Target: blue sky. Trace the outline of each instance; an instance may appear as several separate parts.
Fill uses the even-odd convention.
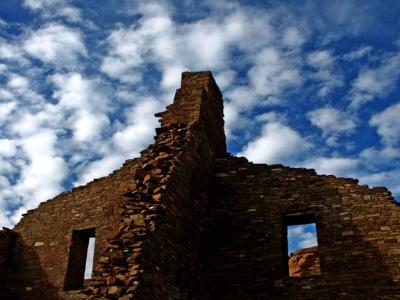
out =
[[[152,141],[157,120],[152,116],[171,102],[182,71],[212,70],[224,96],[226,130],[229,151],[258,163],[280,163],[291,166],[315,168],[318,173],[359,178],[362,184],[389,187],[395,197],[400,198],[400,91],[399,87],[400,67],[400,1],[213,1],[31,0],[6,0],[0,5],[0,225],[12,227],[20,219],[21,214],[63,191],[109,173],[120,166],[125,159],[135,157]]]
[[[311,224],[296,225],[292,225],[287,227],[288,249],[288,255],[298,249],[306,248],[318,245],[316,230],[316,223],[309,223]]]

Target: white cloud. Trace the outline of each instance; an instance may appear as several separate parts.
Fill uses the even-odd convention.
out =
[[[124,112],[124,118],[127,122],[118,125],[110,140],[106,141],[102,141],[105,150],[100,152],[102,158],[89,163],[85,163],[77,168],[77,173],[81,173],[75,185],[83,184],[93,179],[101,176],[105,176],[122,165],[123,161],[127,159],[139,156],[139,152],[144,149],[152,142],[152,138],[154,134],[154,129],[157,125],[157,120],[154,116],[154,113],[161,111],[163,107],[163,104],[151,97],[133,94],[134,102],[131,106],[127,107]],[[82,157],[76,161],[85,161]],[[129,94],[125,94],[125,98],[129,98]]]
[[[0,157],[11,157],[15,155],[17,150],[17,143],[15,140],[0,138]],[[1,175],[1,171],[0,173]]]
[[[36,10],[46,8],[46,7],[54,5],[58,3],[65,2],[64,0],[24,0],[24,5],[25,5],[32,9]]]
[[[76,186],[84,184],[96,178],[107,175],[121,166],[122,164],[127,158],[118,154],[116,155],[111,154],[111,155],[104,157],[103,159],[97,160],[86,165],[82,169],[81,173],[78,180],[75,183]]]
[[[278,49],[269,47],[259,52],[255,57],[254,66],[250,69],[249,74],[250,81],[257,94],[265,96],[270,95],[277,95],[281,93],[283,89],[299,86],[301,85],[303,80],[298,69],[294,66],[290,64],[290,60],[284,58]]]
[[[0,28],[5,27],[7,27],[8,23],[7,25],[7,22],[0,18]]]
[[[16,104],[15,102],[7,102],[3,103],[0,103],[0,125],[2,125],[6,120],[11,113],[15,110],[17,105]],[[1,92],[0,94],[1,96]]]
[[[13,89],[27,89],[29,85],[28,79],[22,76],[16,74],[12,74],[7,84],[8,86],[9,87]]]
[[[64,25],[57,23],[50,23],[35,31],[31,32],[22,46],[25,51],[32,56],[47,63],[52,63],[60,67],[67,67],[71,64],[76,64],[80,56],[86,56],[87,52],[81,32],[79,30],[70,28]]]
[[[317,50],[319,51],[310,52],[312,53],[308,54],[307,59],[308,63],[315,68],[326,68],[332,66],[335,60],[330,51],[326,50]]]
[[[352,177],[356,169],[359,164],[359,160],[355,159],[338,157],[316,157],[307,160],[301,164],[307,168],[315,169],[318,174],[333,175],[344,177]]]
[[[263,126],[261,135],[257,137],[246,145],[238,155],[247,157],[251,161],[258,163],[266,163],[270,164],[277,163],[283,163],[293,161],[311,146],[300,134],[288,126],[278,122],[268,122]]]
[[[353,132],[356,126],[356,121],[354,117],[343,111],[339,110],[335,108],[327,106],[310,111],[307,115],[313,125],[318,127],[323,131],[323,135],[327,140],[328,144],[331,146],[335,146],[337,143],[337,139],[340,134]]]
[[[55,133],[50,130],[41,130],[28,137],[21,140],[21,146],[27,158],[26,164],[21,171],[21,176],[16,185],[15,189],[22,200],[24,205],[24,210],[36,207],[40,202],[55,196],[63,190],[62,183],[67,174],[67,169],[63,158],[58,155],[55,148],[57,139]]]
[[[102,92],[101,83],[96,79],[92,79],[84,77],[79,73],[74,72],[67,74],[57,74],[51,77],[52,82],[55,84],[56,88],[54,93],[54,97],[59,100],[57,107],[73,114],[68,117],[67,123],[73,131],[73,135],[76,141],[81,142],[90,142],[94,139],[100,137],[102,130],[109,124],[109,120],[106,114],[109,108],[108,100]]]
[[[135,33],[121,27],[120,29],[114,30],[107,39],[107,41],[110,46],[109,54],[103,60],[101,67],[101,71],[102,71],[111,77],[120,79],[121,81],[134,82],[140,79],[139,70],[134,70],[143,62],[142,53],[144,47],[140,46],[144,44]]]
[[[351,61],[360,59],[370,54],[373,49],[371,46],[366,46],[362,47],[359,47],[361,48],[349,52],[343,55],[343,59],[347,61]]]
[[[382,97],[388,94],[395,87],[400,75],[400,55],[396,53],[394,54],[387,55],[382,58],[378,67],[373,68],[371,67],[367,67],[361,70],[352,84],[352,88],[349,96],[353,107],[357,108],[366,103],[373,100],[378,97]]]
[[[376,127],[377,131],[381,138],[382,143],[386,146],[393,147],[400,147],[400,103],[396,103],[386,108],[383,112],[377,113],[373,115],[369,122],[370,125]]]
[[[80,22],[82,19],[81,12],[78,8],[71,6],[64,6],[57,9],[57,15],[61,17],[65,17],[68,20],[72,22]]]
[[[393,164],[393,160],[400,157],[400,153],[399,149],[397,149],[391,146],[385,146],[381,148],[374,147],[370,147],[362,150],[360,154],[360,158],[363,159],[363,163],[369,168],[376,169],[376,167],[380,167],[383,165],[387,165],[391,166]]]
[[[400,185],[399,180],[400,174],[400,170],[396,169],[391,170],[378,172],[373,173],[372,171],[367,174],[360,174],[358,177],[360,184],[366,184],[370,186],[370,187],[383,186],[387,187],[393,194],[393,196],[397,198],[398,202],[400,199]]]
[[[92,140],[100,137],[102,129],[106,127],[110,123],[108,117],[104,114],[95,114],[88,111],[83,110],[79,110],[69,119],[73,122],[72,126],[74,133],[74,139],[79,142],[88,142]]]
[[[287,27],[283,34],[283,44],[288,46],[291,47],[297,47],[302,45],[305,41],[305,39],[303,35],[299,30],[298,28],[294,27]]]
[[[325,50],[318,50],[314,51],[307,55],[307,62],[315,71],[307,76],[316,83],[317,83],[318,91],[317,95],[320,97],[325,97],[334,89],[343,85],[342,75],[335,70],[336,58],[332,55],[331,51]]]
[[[292,250],[294,251],[298,249],[306,248],[318,245],[316,232],[315,231],[311,231],[309,227],[310,225],[308,224],[306,225],[298,225],[288,226],[288,240],[291,245],[294,249]]]
[[[114,145],[128,157],[133,157],[138,155],[140,151],[148,145],[152,140],[152,135],[157,124],[157,120],[154,116],[155,113],[161,110],[162,105],[154,99],[150,98],[144,98],[137,102],[132,108],[128,108],[126,112],[127,123],[122,130],[115,132],[112,138]]]
[[[25,63],[25,61],[23,58],[23,52],[18,45],[11,44],[8,40],[4,40],[0,38],[0,58],[8,60],[18,61],[21,65]]]

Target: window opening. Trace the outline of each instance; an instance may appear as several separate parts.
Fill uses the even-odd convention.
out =
[[[95,244],[95,237],[90,237],[89,240],[88,245],[86,262],[85,267],[84,279],[89,279],[92,277],[93,267],[94,256]]]
[[[84,284],[84,280],[91,277],[95,244],[95,228],[79,230],[73,230],[72,235],[71,243],[69,253],[69,257],[67,270],[64,285],[64,290],[77,290],[82,289]]]
[[[286,244],[286,252],[285,257],[288,257],[286,264],[287,264],[289,277],[301,277],[313,275],[321,275],[320,267],[320,263],[318,249],[317,229],[314,216],[309,213],[293,213],[285,216]]]

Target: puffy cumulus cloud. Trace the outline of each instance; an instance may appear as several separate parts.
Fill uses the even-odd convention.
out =
[[[288,241],[289,253],[294,251],[298,249],[306,248],[318,245],[315,224],[308,224],[304,225],[298,225],[288,226],[287,235],[288,233]]]
[[[94,161],[87,162],[81,157],[76,160],[83,162],[77,169],[77,173],[80,173],[75,185],[83,184],[97,177],[106,175],[122,165],[123,161],[129,158],[137,157],[140,151],[147,147],[151,143],[154,133],[154,129],[157,125],[157,120],[153,115],[163,109],[163,103],[150,96],[133,94],[128,93],[124,93],[125,100],[132,98],[134,99],[132,106],[128,106],[124,109],[123,114],[124,124],[120,123],[114,124],[115,130],[110,139],[106,141],[102,141],[104,149],[96,153],[102,157]]]
[[[16,214],[20,214],[29,209],[36,207],[39,203],[60,193],[63,189],[62,183],[67,174],[67,167],[63,158],[57,153],[56,146],[57,136],[53,131],[44,129],[20,140],[21,146],[24,153],[24,165],[22,165],[20,176],[15,186],[15,194],[19,196],[22,207]]]
[[[162,106],[160,102],[150,97],[146,97],[139,100],[131,107],[126,109],[125,113],[125,117],[127,121],[123,128],[115,132],[112,138],[113,143],[118,150],[123,152],[128,157],[137,156],[141,150],[149,144],[152,140],[152,134],[154,133],[154,129],[157,125],[157,120],[154,116],[155,113],[161,111]]]
[[[397,199],[400,199],[400,184],[398,179],[400,175],[400,170],[396,169],[392,170],[362,174],[358,177],[361,184],[367,184],[373,187],[380,186],[384,186],[388,188],[393,194]]]
[[[326,50],[317,50],[319,51],[310,52],[312,53],[308,54],[307,59],[308,63],[315,68],[323,68],[330,67],[334,63],[334,59],[331,54],[330,51]]]
[[[337,140],[340,134],[346,134],[353,132],[357,125],[356,119],[352,116],[345,112],[335,108],[327,106],[310,111],[307,115],[311,123],[315,126],[321,129],[326,140],[328,145],[333,146],[337,145]]]
[[[400,120],[399,116],[400,112],[400,103],[397,103],[388,107],[383,111],[379,113],[374,114],[370,120],[368,124],[377,128],[377,131],[381,138],[382,143],[386,146],[391,147],[400,147]]]
[[[45,18],[45,19],[64,18],[70,22],[82,22],[82,18],[80,9],[70,4],[71,1],[67,0],[24,0],[24,6],[29,8],[36,12],[40,12],[41,16]]]
[[[312,148],[309,132],[301,134],[288,125],[305,116],[322,131],[322,136],[332,145],[343,141],[363,120],[357,116],[359,111],[340,110],[335,107],[316,104],[312,101],[315,95],[329,103],[340,101],[344,93],[354,102],[357,97],[373,97],[384,95],[397,80],[398,54],[358,44],[346,53],[330,42],[340,39],[344,32],[355,34],[356,30],[349,29],[354,22],[338,13],[339,9],[317,4],[301,7],[289,4],[252,7],[232,1],[209,1],[199,4],[189,1],[181,4],[190,9],[183,9],[167,1],[128,2],[118,1],[118,12],[103,9],[103,1],[98,2],[101,14],[93,13],[91,2],[75,7],[76,1],[24,0],[24,6],[35,18],[35,23],[7,24],[0,39],[0,161],[0,223],[9,224],[18,221],[24,211],[67,186],[82,184],[97,177],[106,175],[120,166],[125,159],[135,156],[152,141],[156,119],[153,115],[171,101],[182,71],[211,69],[224,95],[224,109],[228,142],[255,162],[306,164],[322,172],[342,175],[361,174],[360,168],[364,167],[378,175],[383,162],[398,158],[397,144],[387,142],[396,139],[394,117],[374,116],[369,123],[377,128],[385,146],[366,145],[358,160],[344,157],[340,146],[334,149],[339,153],[330,153],[331,149]],[[40,185],[35,178],[53,178],[47,188]],[[369,64],[361,68],[357,78],[352,81],[353,74],[365,60]],[[312,8],[325,12],[316,21]],[[255,126],[262,126],[258,136],[253,135]],[[373,157],[378,155],[380,162],[373,165]],[[295,128],[310,128],[303,123]],[[342,32],[338,32],[333,24],[339,25]],[[347,8],[344,16],[352,15]],[[43,144],[43,150],[34,142]],[[344,68],[344,63],[354,65]],[[39,169],[39,165],[48,172]]]
[[[77,29],[73,29],[60,23],[50,23],[42,27],[35,31],[32,31],[22,45],[23,50],[35,58],[47,63],[51,63],[61,68],[67,68],[72,64],[75,66],[81,56],[86,56],[87,52],[81,32]]]
[[[350,61],[357,60],[369,55],[372,51],[373,50],[372,46],[363,46],[365,47],[361,47],[355,50],[353,50],[343,55],[343,59],[347,61]]]
[[[269,47],[260,51],[256,56],[254,62],[254,66],[249,71],[249,77],[251,84],[251,88],[254,89],[257,94],[264,96],[275,96],[280,94],[283,89],[301,85],[303,81],[299,69],[292,65],[291,60],[283,55],[283,53],[275,48]]]
[[[294,27],[289,27],[285,29],[283,33],[282,40],[283,44],[289,47],[297,47],[302,46],[305,41],[304,33],[303,35],[298,28]]]
[[[268,122],[262,127],[261,135],[250,141],[242,150],[238,155],[241,156],[245,156],[251,161],[258,163],[266,163],[270,164],[277,163],[285,163],[292,162],[312,146],[311,144],[296,131],[290,127],[280,122]]]
[[[338,157],[316,157],[307,160],[301,164],[305,167],[315,169],[318,174],[333,175],[345,177],[352,177],[355,173],[359,164],[360,163],[358,159]]]
[[[4,39],[0,38],[0,58],[7,61],[12,62],[17,62],[21,64],[22,65],[26,64],[26,60],[23,55],[24,55],[24,53],[20,46],[9,41]],[[6,67],[4,64],[2,68],[2,73],[6,71]]]
[[[9,79],[7,86],[11,88],[12,89],[20,90],[24,90],[28,88],[29,87],[29,83],[28,79],[24,77],[17,74],[12,74]]]
[[[24,5],[25,5],[30,8],[35,10],[42,9],[47,7],[52,6],[58,3],[65,2],[64,0],[24,0]]]
[[[90,142],[95,139],[100,137],[102,131],[109,123],[109,119],[106,113],[109,109],[108,99],[105,97],[106,93],[102,90],[100,80],[95,78],[87,78],[76,72],[65,74],[57,74],[51,77],[51,81],[55,84],[54,97],[59,100],[56,107],[66,111],[68,125],[73,131],[73,137],[78,142]]]
[[[16,109],[17,105],[13,100],[12,102],[10,102],[0,103],[0,126],[1,126],[15,109]],[[12,97],[11,95],[10,93],[10,97]],[[0,94],[1,96],[1,91]]]
[[[0,138],[0,157],[11,157],[15,155],[17,151],[18,144],[17,143],[15,140]]]
[[[161,86],[167,89],[176,86],[178,74],[184,70],[212,68],[216,73],[230,70],[231,64],[232,50],[247,52],[253,52],[267,44],[272,42],[274,35],[268,14],[244,9],[231,10],[226,16],[211,15],[206,18],[189,23],[177,23],[173,18],[171,9],[163,4],[147,3],[137,6],[137,12],[141,13],[141,17],[137,24],[126,27],[120,27],[113,30],[107,39],[109,50],[102,63],[101,70],[111,77],[124,81],[141,80],[138,74],[145,65],[151,63],[156,63],[162,73]],[[293,44],[296,35],[294,27],[289,34]],[[207,48],[203,45],[213,45]]]
[[[376,170],[384,166],[389,168],[393,168],[393,163],[396,159],[400,158],[400,153],[399,149],[388,146],[382,147],[370,147],[363,149],[360,153],[360,159],[362,159],[363,163],[367,169],[367,170],[376,172]]]
[[[119,25],[107,37],[107,52],[102,61],[101,69],[105,74],[126,84],[130,83],[141,84],[143,71],[150,65],[161,73],[160,89],[166,96],[161,97],[169,100],[175,88],[179,85],[181,71],[212,69],[225,96],[225,102],[228,136],[235,137],[234,131],[242,124],[250,122],[244,113],[260,106],[281,104],[282,100],[281,94],[292,88],[297,88],[303,84],[303,77],[301,73],[301,66],[292,50],[299,48],[305,41],[305,36],[301,30],[293,24],[280,26],[279,31],[274,28],[272,17],[268,11],[255,9],[239,5],[215,6],[211,14],[190,22],[180,23],[174,17],[176,13],[172,7],[162,3],[148,2],[135,6],[135,12],[141,16],[135,24],[127,26]],[[249,66],[244,78],[239,86],[232,85],[237,75],[237,69]],[[235,58],[238,54],[240,59]]]
[[[335,89],[343,85],[343,79],[341,73],[335,70],[336,59],[333,55],[330,50],[319,50],[311,52],[307,56],[307,64],[315,70],[310,74],[308,76],[311,80],[315,81],[318,87],[317,95],[321,97],[325,97]]]
[[[111,154],[95,161],[91,162],[85,164],[79,168],[80,172],[79,173],[79,179],[74,183],[76,186],[84,184],[96,178],[107,175],[114,170],[121,166],[123,162],[128,158],[119,154]]]
[[[142,53],[143,49],[139,46],[144,44],[139,39],[135,32],[125,28],[120,28],[113,31],[107,39],[110,48],[109,53],[103,60],[101,67],[102,71],[111,77],[120,79],[121,81],[134,82],[140,79],[139,70],[135,69],[143,63]]]
[[[387,95],[395,87],[400,75],[400,53],[391,53],[380,57],[380,64],[376,67],[368,67],[362,68],[355,79],[352,83],[352,87],[349,96],[353,107],[357,108],[368,102],[380,97]]]

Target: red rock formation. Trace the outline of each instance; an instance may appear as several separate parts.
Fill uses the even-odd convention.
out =
[[[318,246],[300,249],[299,249],[289,255],[289,277],[301,277],[311,275],[320,275],[321,271],[320,270],[320,263],[318,253]]]

